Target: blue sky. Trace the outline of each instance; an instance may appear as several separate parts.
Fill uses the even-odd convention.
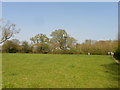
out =
[[[18,28],[21,28],[21,32],[13,37],[16,38],[20,40],[21,41],[26,40],[28,41],[30,37],[34,36],[37,34],[41,33],[46,34],[49,38],[51,33],[51,32],[57,29],[65,29],[68,33],[69,34],[80,42],[80,43],[87,39],[98,40],[112,40],[117,39],[118,29],[118,6],[117,2],[22,2],[3,2],[2,5],[2,14],[4,19],[6,20],[10,20],[11,22],[16,24]]]
[[[2,18],[2,12],[1,14],[2,10],[2,3],[0,1],[0,18]]]

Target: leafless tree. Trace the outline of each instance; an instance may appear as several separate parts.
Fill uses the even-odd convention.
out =
[[[2,23],[0,26],[0,33],[1,31],[0,35],[1,33],[0,38],[0,44],[1,44],[12,37],[13,36],[18,33],[19,33],[20,29],[16,29],[16,25],[14,24],[10,24],[12,23],[8,22],[5,24]],[[3,20],[0,21],[1,23],[2,21]]]

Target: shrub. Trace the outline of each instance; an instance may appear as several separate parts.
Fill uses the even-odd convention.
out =
[[[81,54],[81,52],[79,50],[73,49],[68,50],[67,48],[67,50],[55,49],[53,50],[49,53],[54,54]]]
[[[2,51],[6,53],[14,53],[18,52],[18,47],[20,46],[11,41],[6,41],[2,46]]]
[[[120,46],[116,51],[114,55],[114,57],[118,60],[120,60]]]
[[[49,46],[49,45],[44,43],[40,43],[35,45],[32,47],[32,52],[35,53],[41,53],[45,54],[49,52],[50,51]]]

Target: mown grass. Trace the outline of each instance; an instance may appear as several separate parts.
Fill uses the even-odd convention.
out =
[[[49,88],[117,88],[118,86],[118,65],[113,61],[111,56],[101,55],[61,55],[41,54],[3,54],[2,59],[3,57],[3,64],[2,68],[3,76],[3,88]]]
[[[2,89],[2,53],[0,53],[0,89]]]

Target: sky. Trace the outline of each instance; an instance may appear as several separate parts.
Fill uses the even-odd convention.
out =
[[[0,2],[0,18],[2,18],[2,12],[1,14],[2,10],[2,2]]]
[[[76,39],[80,43],[84,42],[86,39],[97,40],[113,40],[117,39],[118,31],[118,3],[116,2],[3,2],[2,5],[2,15],[3,19],[7,21],[8,20],[12,23],[16,24],[18,29],[19,28],[21,29],[19,34],[16,35],[12,38],[20,39],[18,40],[22,41],[26,40],[29,41],[29,39],[37,34],[41,33],[45,34],[50,38],[51,38],[50,35],[54,30],[61,29],[65,29],[68,34]]]

